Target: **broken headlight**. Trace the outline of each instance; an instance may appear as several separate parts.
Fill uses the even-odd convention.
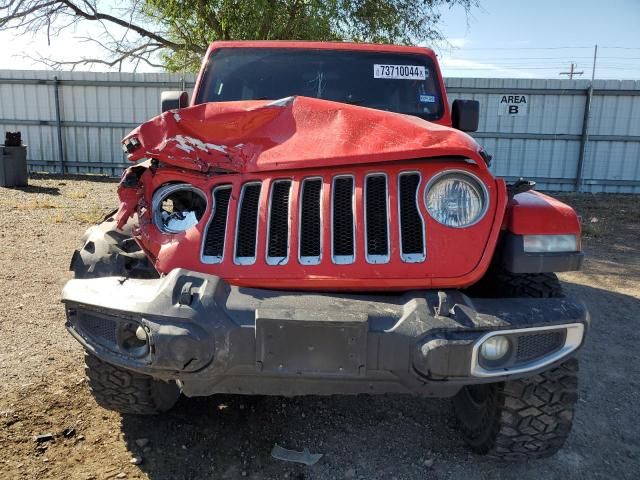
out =
[[[466,172],[460,171],[445,171],[432,178],[427,185],[425,191],[425,203],[428,212],[436,221],[446,226],[459,228],[471,226],[479,221],[487,211],[488,203],[488,194],[486,188],[482,182],[474,176]]]
[[[203,192],[187,183],[165,185],[160,188],[154,193],[152,201],[152,209],[153,221],[156,227],[164,233],[174,234],[182,232],[197,225],[205,213],[207,205],[207,201]]]

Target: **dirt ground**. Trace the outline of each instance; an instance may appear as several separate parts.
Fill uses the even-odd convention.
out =
[[[474,479],[533,479],[640,478],[640,362],[637,355],[640,339],[640,196],[562,195],[582,215],[585,228],[584,247],[588,256],[584,272],[561,275],[567,293],[586,301],[593,318],[589,341],[581,354],[580,397],[574,429],[564,449],[553,458],[528,464],[501,465],[469,453],[456,430],[449,401],[416,399],[407,396],[300,398],[218,396],[210,398],[184,399],[167,415],[154,419],[123,416],[99,408],[89,394],[83,376],[81,347],[65,332],[60,290],[67,279],[69,259],[85,228],[116,205],[115,183],[102,179],[39,176],[31,179],[28,189],[0,189],[0,291],[5,305],[0,311],[0,479],[168,479],[374,479],[455,478]],[[273,444],[325,454],[315,466],[304,467],[271,459]],[[51,433],[54,440],[38,444],[33,436]],[[132,458],[138,456],[142,463],[134,466]]]

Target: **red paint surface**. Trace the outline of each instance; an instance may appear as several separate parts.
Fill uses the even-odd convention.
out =
[[[136,137],[142,145],[129,158],[134,161],[144,158],[156,158],[167,164],[207,173],[219,169],[242,173],[311,168],[385,162],[413,158],[445,156],[457,156],[474,159],[484,169],[484,162],[479,155],[479,146],[468,134],[411,116],[324,100],[305,97],[292,97],[284,106],[275,106],[266,101],[249,101],[208,103],[165,113],[143,124],[126,137]],[[177,139],[194,138],[210,146],[188,152],[181,148]]]
[[[201,189],[208,198],[208,207],[202,221],[195,227],[183,233],[170,235],[162,233],[152,224],[149,209],[143,208],[138,211],[140,224],[138,241],[153,260],[158,270],[164,274],[175,268],[184,268],[217,275],[236,285],[269,288],[303,290],[401,290],[437,287],[460,287],[472,284],[480,278],[487,268],[498,237],[506,202],[504,181],[494,179],[489,172],[460,161],[435,159],[398,162],[387,165],[364,165],[323,170],[285,171],[266,174],[238,174],[207,176],[194,172],[172,168],[161,168],[145,173],[142,196],[149,200],[156,189],[170,181],[187,182]],[[322,176],[324,180],[322,214],[326,227],[331,216],[330,188],[333,175],[352,174],[355,178],[356,256],[355,263],[344,265],[332,264],[330,229],[324,228],[322,233],[323,253],[320,265],[301,265],[298,260],[298,206],[299,181],[304,178]],[[224,259],[221,264],[206,264],[201,261],[202,242],[207,223],[211,215],[212,202],[211,191],[218,185],[233,185],[233,198],[238,198],[241,184],[258,180],[262,181],[256,261],[253,265],[236,265],[233,260],[236,210],[236,201],[230,201]],[[422,199],[428,178],[445,169],[465,170],[475,174],[488,186],[490,207],[482,221],[468,228],[460,229],[446,227],[434,221],[427,212]],[[365,260],[363,178],[365,174],[387,172],[389,189],[390,261],[385,264],[370,264]],[[425,222],[427,259],[420,263],[405,263],[400,259],[397,201],[397,173],[405,171],[420,171],[423,178],[418,191],[420,212]],[[268,194],[271,182],[280,179],[291,179],[293,183],[291,194],[290,258],[285,265],[267,265],[265,258],[266,247]]]
[[[580,234],[581,228],[579,219],[574,209],[558,200],[539,192],[531,191],[516,195],[509,204],[505,220],[508,230],[518,235],[531,234]]]
[[[143,124],[126,137],[137,137],[141,145],[129,158],[133,161],[148,158],[160,161],[158,168],[146,166],[137,188],[119,186],[121,203],[118,220],[121,226],[133,212],[137,212],[139,224],[135,238],[162,274],[176,268],[184,268],[217,275],[236,285],[278,289],[375,291],[465,287],[478,281],[488,268],[502,227],[517,233],[571,233],[580,231],[577,217],[571,208],[549,197],[534,192],[517,195],[512,201],[506,218],[507,194],[504,181],[494,178],[479,154],[479,145],[465,133],[414,117],[317,99],[297,97],[273,106],[267,100],[203,104],[165,113]],[[447,169],[462,170],[475,174],[486,186],[489,194],[489,208],[483,219],[471,227],[459,229],[446,227],[433,220],[426,211],[423,199],[425,185],[432,176]],[[187,182],[202,190],[208,200],[207,211],[197,226],[179,234],[163,234],[152,224],[149,208],[154,191],[168,182]],[[368,264],[365,258],[363,184],[366,173],[387,173],[389,190],[390,260],[387,264]],[[417,264],[401,261],[397,204],[397,174],[405,171],[419,171],[422,175],[418,204],[426,229],[426,260]],[[356,258],[353,264],[333,265],[331,257],[330,211],[331,179],[338,174],[355,175]],[[298,198],[301,179],[322,176],[323,255],[320,265],[301,265],[298,260]],[[271,182],[280,179],[292,179],[290,211],[290,250],[287,264],[274,266],[266,264],[267,208]],[[233,260],[237,201],[242,184],[257,180],[262,182],[256,260],[253,265],[236,265]],[[220,185],[233,185],[233,192],[229,207],[224,259],[221,264],[205,264],[201,259],[204,232],[212,213],[212,189]],[[221,42],[212,44],[206,59],[215,48],[251,47],[318,48],[401,51],[429,55],[437,66],[433,52],[424,48],[303,42]],[[448,107],[440,124],[451,124]]]

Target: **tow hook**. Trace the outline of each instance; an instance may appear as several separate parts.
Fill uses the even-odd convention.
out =
[[[182,287],[180,294],[178,303],[181,305],[191,306],[193,299],[193,282],[186,282]]]
[[[438,291],[438,306],[436,310],[436,315],[444,317],[449,317],[451,314],[451,310],[453,306],[450,298],[446,291]]]

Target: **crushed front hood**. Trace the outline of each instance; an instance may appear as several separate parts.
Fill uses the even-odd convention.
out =
[[[261,101],[248,101],[209,103],[163,113],[133,130],[122,142],[131,148],[128,160],[135,161],[145,158],[157,159],[168,165],[209,173],[218,171],[246,173],[330,166],[349,165],[441,156],[461,156],[480,161],[478,144],[467,134],[411,116],[307,97],[289,97],[275,102]]]

